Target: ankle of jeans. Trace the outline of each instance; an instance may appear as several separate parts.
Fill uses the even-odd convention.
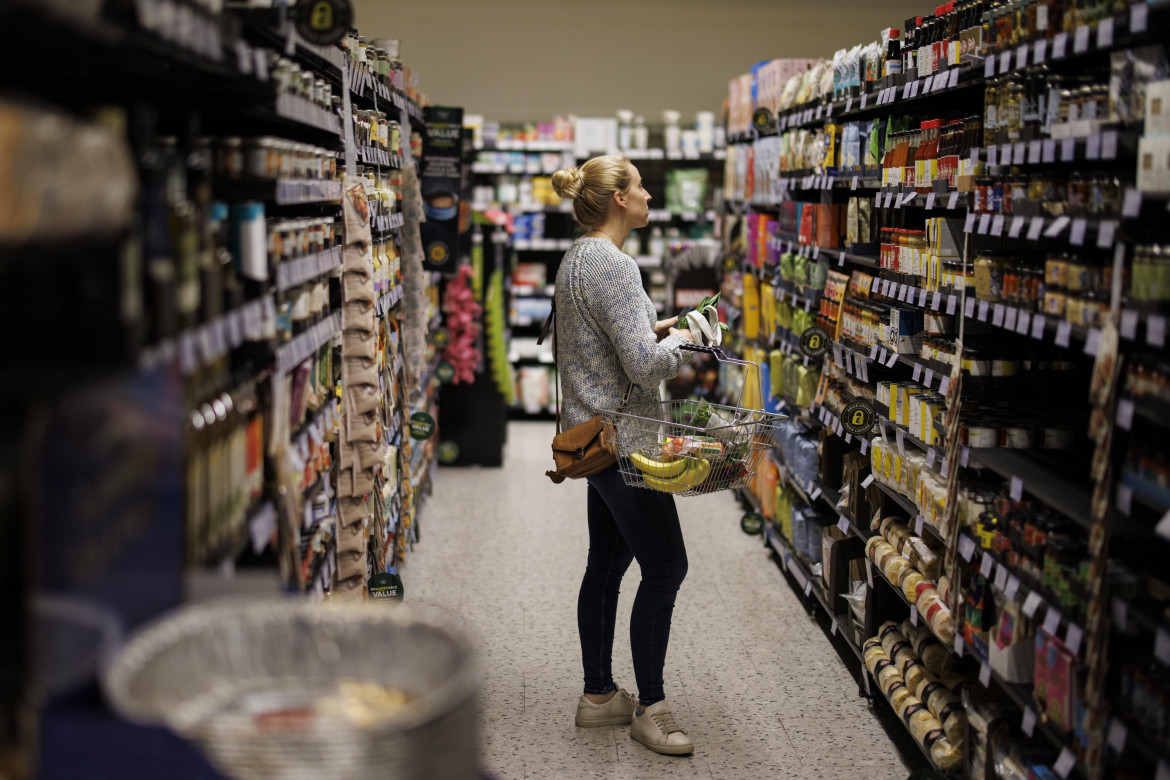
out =
[[[617,685],[612,683],[608,687],[596,688],[592,688],[586,685],[583,691],[584,695],[602,695],[617,691]]]

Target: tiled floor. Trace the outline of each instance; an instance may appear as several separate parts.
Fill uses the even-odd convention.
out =
[[[679,721],[697,744],[692,758],[658,756],[629,739],[627,727],[579,729],[572,722],[581,684],[575,616],[576,597],[587,551],[584,483],[553,484],[542,474],[550,464],[551,423],[512,423],[504,469],[441,469],[421,519],[420,540],[404,572],[407,603],[442,607],[458,614],[480,647],[484,678],[481,701],[482,758],[487,771],[502,780],[539,778],[845,778],[860,771],[867,780],[901,780],[918,764],[905,734],[883,706],[868,706],[821,625],[809,616],[757,538],[745,536],[737,527],[741,513],[730,493],[678,500],[691,565],[677,602],[666,670],[666,690]],[[640,575],[635,563],[626,577],[621,598],[613,664],[618,684],[634,690],[628,640],[629,612]]]

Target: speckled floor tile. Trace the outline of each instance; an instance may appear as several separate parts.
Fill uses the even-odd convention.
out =
[[[511,423],[505,469],[441,469],[421,520],[422,538],[403,571],[408,602],[452,611],[479,651],[483,680],[480,699],[482,761],[486,771],[500,780],[597,778],[603,780],[760,778],[841,779],[862,770],[867,780],[902,780],[916,757],[898,752],[883,721],[857,696],[856,684],[820,627],[768,555],[759,537],[744,536],[738,526],[742,511],[728,493],[678,501],[691,568],[677,600],[665,673],[667,696],[679,721],[696,742],[696,755],[684,758],[658,756],[630,739],[628,726],[579,729],[572,722],[581,680],[575,608],[588,545],[583,482],[554,485],[544,478],[552,424]],[[629,646],[629,617],[641,573],[635,563],[624,578],[619,604],[613,662],[615,682],[636,693]]]

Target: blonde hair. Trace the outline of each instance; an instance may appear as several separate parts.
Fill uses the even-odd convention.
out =
[[[630,160],[626,155],[615,154],[592,158],[578,168],[572,167],[557,171],[552,178],[553,189],[560,197],[573,200],[573,210],[576,221],[585,228],[591,229],[607,220],[609,206],[613,193],[626,191],[631,183]]]

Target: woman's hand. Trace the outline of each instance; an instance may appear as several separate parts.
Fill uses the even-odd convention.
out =
[[[673,328],[669,328],[668,333],[671,335],[680,335],[692,343],[695,344],[694,338],[689,329],[681,330]]]
[[[657,322],[653,329],[657,339],[659,342],[671,332],[673,327],[678,322],[678,317],[674,317],[667,320],[661,320]]]

